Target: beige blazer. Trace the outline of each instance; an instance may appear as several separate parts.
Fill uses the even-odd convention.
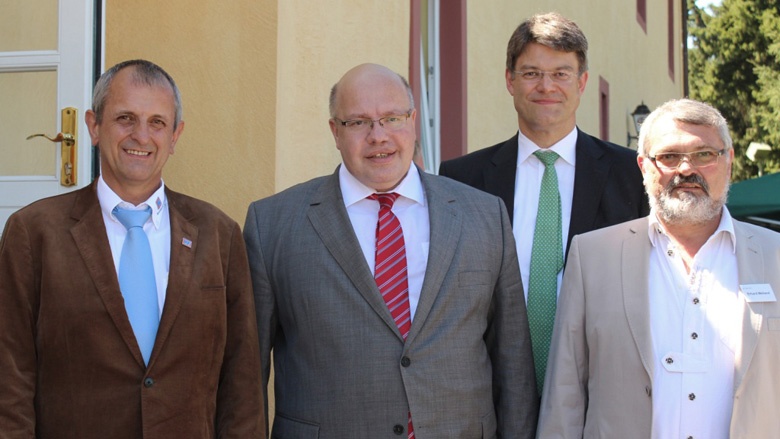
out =
[[[651,434],[653,374],[654,362],[648,308],[648,270],[651,247],[647,232],[649,219],[644,218],[574,237],[564,278],[548,365],[538,433],[539,438],[649,438]],[[743,298],[740,310],[744,318],[742,337],[737,352],[734,387],[734,403],[730,432],[730,439],[779,437],[777,409],[780,405],[780,307],[778,303],[747,303]],[[749,224],[735,221],[739,284],[770,283],[776,295],[780,295],[780,234]]]

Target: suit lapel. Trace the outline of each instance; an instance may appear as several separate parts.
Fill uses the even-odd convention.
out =
[[[510,221],[513,221],[515,183],[517,166],[518,148],[518,135],[516,134],[512,138],[505,142],[503,146],[496,151],[491,160],[492,163],[495,168],[483,170],[483,178],[485,185],[484,190],[499,197],[503,200],[509,215]]]
[[[358,291],[385,323],[392,329],[399,339],[404,340],[383,299],[364,257],[342,199],[339,188],[338,170],[325,181],[312,197],[307,215],[312,226],[325,246],[343,271],[347,275]]]
[[[421,180],[424,187],[428,206],[430,229],[429,250],[424,279],[418,304],[407,340],[410,343],[422,328],[441,289],[445,277],[451,265],[461,232],[462,220],[457,211],[450,206],[457,201],[454,197],[439,190],[439,185],[435,178],[420,171]]]
[[[736,354],[734,391],[739,388],[754,356],[763,320],[765,304],[757,302],[749,303],[744,299],[744,295],[740,294],[740,300],[743,316],[741,344],[737,349]],[[753,284],[766,282],[764,257],[759,243],[754,241],[753,234],[738,221],[734,221],[734,226],[736,238],[736,249],[739,284]]]
[[[648,281],[649,271],[650,243],[647,236],[648,224],[647,217],[640,220],[632,222],[627,231],[628,235],[623,242],[620,268],[624,303],[626,316],[629,328],[644,367],[651,381],[654,373],[654,358],[649,311],[649,286]]]
[[[84,262],[107,312],[117,328],[123,340],[141,367],[145,367],[141,353],[127,315],[119,286],[115,267],[99,202],[97,197],[96,182],[81,191],[74,204],[71,214],[76,223],[71,229],[75,244]]]
[[[585,133],[578,129],[576,148],[576,160],[575,177],[570,224],[567,242],[570,243],[573,236],[584,233],[591,230],[597,216],[600,200],[605,187],[611,162],[606,158],[603,150]]]
[[[166,189],[166,194],[168,201],[171,235],[171,243],[168,281],[164,306],[153,351],[150,360],[149,366],[152,366],[160,350],[165,343],[170,333],[184,301],[191,292],[192,288],[190,285],[195,258],[198,248],[198,241],[199,229],[193,224],[194,214],[180,194]]]

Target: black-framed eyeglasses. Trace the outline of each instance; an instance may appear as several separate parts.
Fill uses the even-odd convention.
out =
[[[342,120],[334,117],[333,120],[337,122],[350,132],[361,133],[370,131],[374,127],[374,123],[378,123],[383,128],[391,131],[395,131],[403,128],[406,122],[414,110],[410,109],[407,113],[394,115],[389,115],[378,119],[358,118],[347,120]]]
[[[712,166],[718,163],[718,158],[725,153],[725,149],[719,150],[704,150],[685,153],[677,152],[671,152],[659,153],[654,156],[647,156],[647,158],[654,162],[658,168],[672,170],[677,169],[685,159],[692,166],[698,168],[704,168]]]

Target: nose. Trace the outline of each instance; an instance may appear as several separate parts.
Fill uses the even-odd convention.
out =
[[[134,125],[132,135],[131,137],[138,143],[141,145],[144,145],[148,143],[150,139],[150,131],[148,126],[144,123],[138,123]]]
[[[555,84],[550,73],[542,72],[540,78],[537,83],[537,88],[544,90],[554,88]]]
[[[677,172],[684,175],[689,175],[693,173],[695,169],[690,160],[691,157],[683,156],[677,168]]]
[[[384,141],[387,137],[387,131],[384,127],[378,120],[371,121],[370,129],[368,133],[367,140],[371,143],[378,143]]]

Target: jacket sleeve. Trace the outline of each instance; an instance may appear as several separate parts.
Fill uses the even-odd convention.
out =
[[[7,222],[0,244],[0,370],[2,374],[0,381],[0,438],[35,438],[35,412],[34,403],[37,375],[36,346],[36,317],[38,305],[39,289],[33,261],[32,243],[29,233],[22,220],[17,215],[12,215]]]
[[[494,395],[498,427],[498,438],[533,438],[535,433],[539,405],[526,309],[515,244],[508,216],[502,201],[496,198],[500,213],[503,251],[501,269],[494,292],[493,314],[486,337],[486,341],[493,366],[493,379]]]
[[[266,423],[263,415],[264,407],[260,384],[261,367],[258,347],[253,295],[245,246],[239,226],[234,223],[230,241],[229,257],[226,276],[227,282],[227,316],[228,328],[227,339],[217,398],[217,409],[216,430],[218,438],[266,438]]]
[[[558,303],[557,312],[544,387],[538,431],[538,438],[582,438],[585,419],[588,403],[587,389],[589,377],[588,347],[585,332],[585,308],[584,289],[578,240],[576,236],[572,242]]]
[[[255,307],[260,355],[262,366],[261,386],[265,400],[265,412],[266,425],[268,422],[268,386],[270,378],[271,362],[271,353],[276,335],[277,320],[275,295],[272,291],[261,246],[260,228],[256,211],[256,204],[252,204],[249,208],[244,228],[244,237],[246,244],[250,266],[250,270],[255,303]]]

